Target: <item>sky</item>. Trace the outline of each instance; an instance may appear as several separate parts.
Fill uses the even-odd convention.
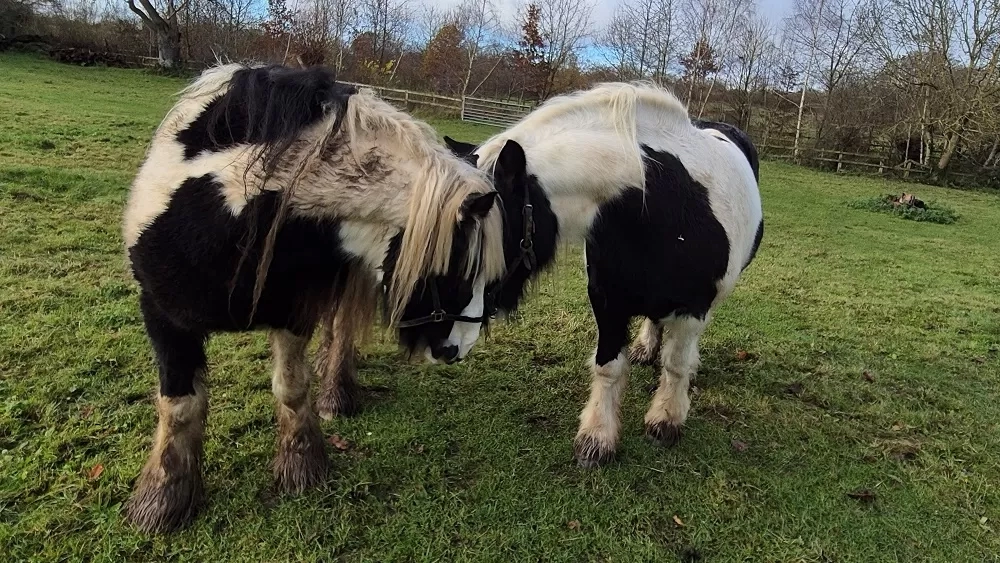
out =
[[[793,0],[756,0],[758,11],[769,18],[774,26],[780,24],[783,18],[790,14]],[[607,24],[620,0],[596,0],[597,2],[594,13],[595,25],[600,28]],[[497,0],[497,4],[501,7],[504,17],[512,17],[518,6],[526,2],[526,0]],[[429,4],[433,4],[445,8],[450,8],[458,4],[460,0],[424,0]]]
[[[783,19],[790,15],[794,0],[755,0],[758,12],[767,17],[775,28],[780,27]],[[600,30],[610,21],[616,8],[622,0],[597,0],[593,15],[595,28]],[[531,0],[494,0],[501,12],[501,17],[505,20],[511,20],[516,17],[520,7]],[[583,60],[592,63],[600,64],[606,62],[606,56],[601,48],[594,45],[586,45],[581,54]],[[459,4],[461,0],[423,0],[419,3],[427,5],[434,5],[444,9],[451,8]]]

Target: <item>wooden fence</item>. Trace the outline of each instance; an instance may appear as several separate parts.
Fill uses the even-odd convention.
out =
[[[911,160],[897,161],[880,152],[860,153],[827,149],[817,149],[801,145],[796,158],[794,146],[770,144],[762,144],[757,147],[762,158],[778,160],[810,165],[840,173],[852,172],[885,176],[892,176],[904,179],[922,180],[930,178],[934,172],[932,168]],[[962,172],[948,172],[948,176],[967,181],[977,179],[981,174]]]
[[[519,102],[496,100],[466,96],[463,101],[461,115],[463,121],[501,127],[509,127],[528,114],[535,106],[534,104]]]

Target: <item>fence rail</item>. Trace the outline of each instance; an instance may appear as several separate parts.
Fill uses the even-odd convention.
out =
[[[525,116],[534,108],[534,104],[472,97],[466,95],[462,106],[461,119],[464,121],[502,127],[508,127],[518,121]]]
[[[838,173],[861,169],[867,172],[876,171],[877,175],[895,175],[904,179],[928,178],[934,174],[934,169],[912,160],[905,160],[901,162],[895,162],[884,154],[876,153],[861,153],[804,147],[800,147],[796,157],[794,146],[767,144],[760,144],[758,148],[762,156],[772,159],[801,163],[810,163],[832,169]],[[975,180],[980,174],[965,172],[950,171],[947,176],[969,180]]]

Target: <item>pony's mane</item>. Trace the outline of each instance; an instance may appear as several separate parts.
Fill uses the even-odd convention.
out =
[[[261,191],[273,177],[282,192],[281,203],[269,230],[257,269],[257,280],[254,291],[254,310],[263,288],[279,229],[289,213],[300,181],[319,166],[332,147],[360,163],[362,156],[356,145],[365,136],[392,142],[406,154],[393,156],[412,159],[416,171],[409,176],[409,207],[404,228],[399,261],[395,268],[388,298],[389,318],[397,322],[420,277],[445,273],[449,269],[454,232],[465,197],[494,190],[486,175],[449,152],[439,141],[435,130],[378,98],[373,91],[336,83],[333,73],[323,68],[298,69],[227,64],[208,69],[182,92],[176,108],[201,105],[184,102],[204,102],[206,129],[212,144],[248,144],[251,155],[243,181],[253,177],[261,182],[255,188]],[[504,267],[501,212],[494,208],[483,222],[482,236],[472,236],[464,276],[469,277],[481,270],[488,280],[501,277]]]
[[[557,151],[583,134],[590,134],[574,154],[594,166],[619,172],[619,176],[626,176],[630,184],[642,188],[645,184],[645,167],[641,148],[640,111],[645,122],[650,113],[658,125],[691,127],[686,108],[671,92],[652,83],[635,82],[631,83],[600,83],[591,88],[551,98],[507,130],[489,139],[478,148],[480,167],[491,171],[506,141],[512,139],[523,145],[529,162],[529,172],[544,176],[545,170],[531,170],[531,157]],[[593,169],[579,168],[580,174],[593,176]]]
[[[461,158],[456,157],[439,141],[436,131],[427,124],[397,109],[381,99],[370,89],[361,89],[349,102],[344,127],[350,143],[366,133],[384,138],[390,138],[409,152],[408,156],[421,164],[416,174],[412,176],[408,215],[390,289],[389,304],[391,322],[398,320],[409,296],[420,278],[430,274],[443,274],[449,270],[454,233],[462,206],[468,196],[493,191],[493,187],[487,176]],[[463,274],[467,279],[479,271],[489,280],[501,277],[505,269],[502,212],[495,206],[483,221],[480,236],[472,235]]]

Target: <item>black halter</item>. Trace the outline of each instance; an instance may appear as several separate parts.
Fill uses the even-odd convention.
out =
[[[496,297],[518,267],[523,265],[529,272],[535,269],[537,263],[534,247],[533,237],[534,233],[533,209],[527,189],[525,191],[524,204],[522,208],[522,214],[524,226],[522,237],[519,244],[520,248],[520,254],[515,262],[507,266],[505,274],[497,284],[484,297],[484,311],[482,315],[475,317],[448,313],[442,308],[436,280],[431,280],[429,284],[432,298],[433,312],[425,316],[397,323],[397,328],[408,328],[428,324],[448,321],[452,322],[485,323],[487,319],[495,317],[497,312]]]

